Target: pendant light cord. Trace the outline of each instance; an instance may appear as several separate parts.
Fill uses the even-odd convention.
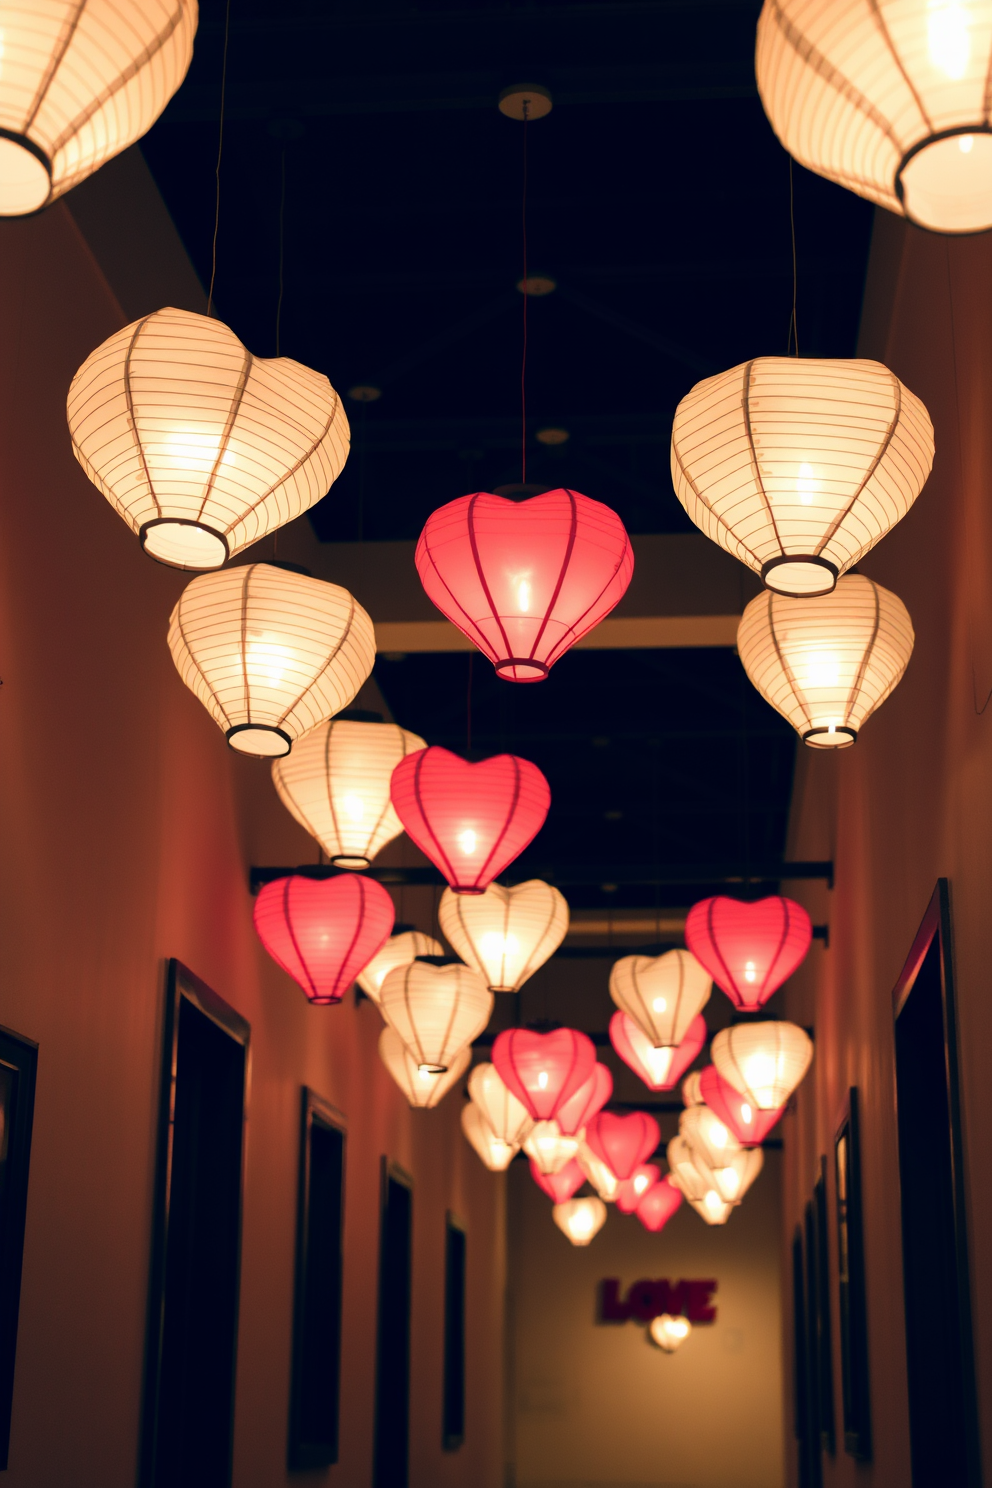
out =
[[[797,318],[797,261],[794,198],[793,158],[789,155],[789,197],[793,284],[792,303],[787,344],[787,355],[792,355],[793,343],[795,347],[794,356],[799,357]]]
[[[281,182],[279,216],[278,293],[275,323],[275,354],[277,358],[281,355],[281,318],[284,294],[284,242],[286,183],[286,151],[284,146],[281,153]]]
[[[230,16],[230,0],[226,1],[221,82],[218,148],[215,170],[216,189],[215,198],[215,217],[212,242],[212,258],[211,273],[206,312],[209,317],[213,314],[213,298],[217,265],[217,251],[220,210],[220,174],[223,146]]]
[[[526,470],[526,376],[528,329],[528,287],[527,220],[528,152],[527,145],[529,102],[525,98],[523,105],[523,174],[522,197],[522,228],[523,274],[522,286],[523,300],[523,327],[521,381],[522,455],[522,484],[526,484],[527,477]]]

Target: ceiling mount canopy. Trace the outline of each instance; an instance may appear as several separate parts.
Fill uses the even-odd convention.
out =
[[[792,596],[810,597],[831,592],[840,574],[859,561],[910,509],[930,473],[934,452],[933,426],[922,402],[880,363],[862,359],[800,359],[796,357],[760,357],[698,383],[678,404],[672,431],[671,468],[676,494],[692,521],[711,539],[760,575],[767,588]]]
[[[167,307],[124,327],[91,353],[74,377],[67,399],[67,415],[75,457],[153,558],[169,566],[200,571],[219,568],[231,556],[305,512],[326,494],[346,463],[351,435],[341,400],[325,376],[288,358],[256,359],[229,328],[215,318]]]
[[[802,165],[924,228],[955,235],[992,229],[992,138],[988,82],[992,66],[992,11],[986,0],[910,0],[765,0],[757,29],[756,80],[764,108],[781,143]]]
[[[198,15],[196,0],[23,0],[19,5],[5,4],[0,11],[2,62],[0,69],[0,217],[33,213],[68,191],[145,134],[182,83],[191,60]]]

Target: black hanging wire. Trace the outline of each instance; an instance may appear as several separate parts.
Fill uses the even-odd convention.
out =
[[[522,196],[522,234],[523,268],[522,290],[523,298],[523,327],[521,377],[522,457],[522,484],[526,484],[527,477],[526,470],[527,459],[526,442],[526,375],[528,336],[528,289],[527,216],[528,155],[528,125],[529,101],[525,99],[523,103],[523,173]]]
[[[285,235],[286,171],[286,150],[284,145],[281,154],[281,181],[278,225],[279,231],[278,266],[278,292],[275,323],[275,354],[277,358],[281,355],[281,319],[284,295]]]
[[[467,683],[466,712],[466,756],[471,758],[472,744],[472,692],[473,672],[474,650],[470,650],[468,654]]]
[[[789,197],[793,286],[792,303],[787,344],[787,355],[792,355],[795,346],[794,355],[799,357],[797,318],[797,261],[794,198],[794,184],[793,159],[789,154]]]
[[[220,207],[220,172],[223,148],[230,16],[230,0],[226,4],[223,48],[218,146],[215,174],[216,187],[215,198],[215,217],[212,242],[212,263],[207,305],[207,316],[213,315],[213,296],[216,276]]]

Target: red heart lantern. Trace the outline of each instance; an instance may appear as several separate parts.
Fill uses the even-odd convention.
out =
[[[686,918],[685,937],[688,948],[740,1010],[753,1011],[761,1007],[802,962],[812,941],[812,924],[803,906],[783,896],[772,896],[756,902],[742,902],[722,895],[695,903]]]
[[[602,1111],[586,1127],[586,1144],[596,1157],[606,1164],[621,1181],[632,1177],[636,1169],[647,1160],[657,1148],[660,1140],[660,1132],[657,1122],[644,1111],[635,1111],[625,1116]]]
[[[714,1065],[709,1065],[700,1073],[699,1086],[702,1100],[744,1146],[758,1146],[785,1113],[786,1105],[764,1111],[746,1101],[746,1097],[721,1076]]]
[[[611,1097],[613,1090],[613,1078],[608,1068],[597,1061],[590,1077],[581,1088],[558,1109],[555,1117],[562,1132],[567,1135],[575,1135],[598,1113]]]
[[[695,1016],[679,1046],[655,1048],[633,1019],[625,1012],[619,1010],[612,1016],[609,1028],[609,1036],[615,1052],[653,1092],[672,1089],[699,1054],[707,1039],[707,1026],[702,1015]]]
[[[585,1176],[573,1157],[559,1172],[552,1174],[543,1174],[534,1159],[529,1159],[531,1175],[543,1192],[557,1204],[566,1202],[574,1196],[585,1180]]]
[[[433,746],[407,755],[392,772],[391,801],[408,835],[444,875],[455,893],[480,894],[532,841],[545,821],[551,800],[549,784],[537,765],[508,753],[472,763],[441,747]]]
[[[503,1082],[536,1120],[551,1119],[590,1078],[596,1063],[595,1047],[586,1034],[565,1027],[543,1035],[530,1029],[512,1028],[499,1033],[493,1045],[492,1061]]]
[[[645,1228],[654,1233],[659,1232],[677,1210],[682,1202],[683,1193],[671,1183],[669,1176],[665,1175],[660,1181],[647,1191],[635,1211]]]
[[[377,882],[349,872],[321,881],[295,875],[267,883],[258,894],[253,913],[254,926],[268,954],[301,986],[311,1003],[322,1005],[339,1003],[355,979],[390,936],[394,922],[394,907],[388,892]]]
[[[517,682],[541,681],[560,657],[614,608],[630,583],[634,563],[633,550],[621,519],[608,507],[569,489],[556,489],[520,502],[480,491],[448,503],[430,515],[417,544],[415,561],[425,592],[439,610],[492,661],[499,676]]]
[[[659,1181],[661,1174],[660,1168],[654,1164],[642,1164],[636,1168],[630,1178],[621,1183],[615,1199],[617,1209],[624,1214],[629,1214],[635,1211],[649,1189]]]

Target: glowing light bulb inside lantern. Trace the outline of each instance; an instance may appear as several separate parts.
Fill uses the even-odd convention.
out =
[[[730,1202],[736,1197],[740,1184],[740,1176],[734,1167],[727,1167],[714,1170],[714,1175],[720,1184],[725,1202]]]
[[[802,462],[799,467],[797,486],[801,504],[808,505],[812,504],[817,488],[813,467],[807,462]]]
[[[520,612],[525,613],[529,610],[531,599],[531,584],[525,579],[521,579],[517,585],[517,605]]]
[[[359,822],[364,818],[364,805],[362,799],[354,794],[345,794],[341,800],[341,809],[351,822]]]
[[[425,1085],[430,1083],[435,1077],[435,1073],[426,1066],[422,1065],[418,1067],[418,1074],[421,1081]]]
[[[714,1120],[711,1124],[708,1136],[712,1146],[718,1149],[723,1149],[727,1144],[729,1136],[727,1129],[721,1122]]]
[[[672,1062],[674,1050],[670,1047],[659,1047],[646,1050],[644,1056],[654,1083],[660,1085],[667,1081]]]
[[[706,1208],[713,1214],[719,1214],[723,1207],[724,1202],[715,1189],[711,1189],[706,1194],[703,1201]]]
[[[753,984],[756,980],[756,970],[754,961],[747,961],[745,964],[745,981]]]
[[[658,1013],[664,1013],[667,1008],[666,998],[659,997],[653,1000],[653,1010]]]
[[[505,955],[513,956],[517,952],[519,943],[516,937],[512,934],[504,935],[496,931],[489,931],[482,936],[479,943],[479,949],[483,956],[499,957]]]
[[[967,6],[952,0],[930,0],[928,21],[928,48],[931,63],[950,79],[956,81],[962,79],[966,73],[970,56],[969,16]]]
[[[963,154],[969,154],[972,150],[974,141],[972,135],[964,135],[959,137],[958,144],[959,151]]]
[[[282,683],[287,667],[293,660],[293,654],[290,649],[274,640],[269,633],[263,632],[252,637],[250,632],[245,654],[245,663],[249,676],[249,685],[263,685],[278,686]]]
[[[470,856],[475,853],[477,844],[477,836],[473,829],[466,829],[459,834],[458,841],[465,855]]]
[[[538,1075],[538,1088],[542,1090],[547,1089],[549,1077],[547,1071],[541,1070]]]
[[[749,1103],[743,1102],[740,1107],[740,1112],[741,1120],[746,1124],[751,1124],[753,1120],[753,1112]]]
[[[807,659],[805,670],[805,685],[809,688],[836,688],[840,678],[840,660],[835,656],[823,653],[815,653]]]
[[[587,1210],[579,1210],[574,1215],[571,1221],[572,1234],[578,1238],[583,1238],[591,1233],[594,1223],[593,1214]]]
[[[769,1110],[775,1106],[775,1096],[776,1061],[773,1056],[765,1053],[755,1053],[743,1061],[743,1073],[747,1086],[756,1096],[760,1108]]]
[[[180,427],[166,432],[161,446],[150,442],[148,449],[148,460],[153,463],[160,459],[174,475],[188,474],[194,477],[209,476],[217,462],[220,451],[220,438],[215,434]],[[229,446],[221,456],[220,464],[229,466],[237,463],[233,450]]]
[[[643,1194],[650,1184],[650,1180],[647,1175],[643,1174],[637,1174],[633,1180],[633,1188],[637,1194]]]

